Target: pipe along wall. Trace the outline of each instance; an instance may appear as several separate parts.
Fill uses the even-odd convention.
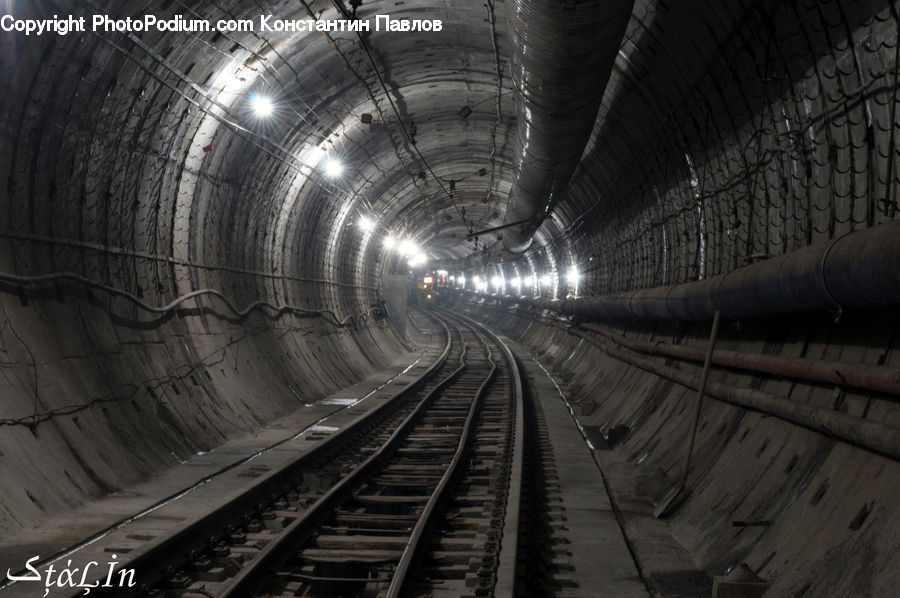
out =
[[[665,522],[697,567],[711,575],[720,575],[744,562],[770,583],[773,596],[889,596],[898,574],[890,565],[894,548],[900,473],[900,411],[893,391],[900,366],[897,358],[899,318],[896,309],[846,310],[838,323],[831,314],[810,314],[723,322],[714,354],[685,496]],[[652,517],[653,505],[677,484],[702,364],[694,358],[703,353],[709,332],[708,323],[627,318],[592,324],[537,307],[515,306],[487,297],[460,294],[455,305],[515,340],[555,377],[588,437],[596,439],[615,426],[624,426],[628,433],[609,450],[594,451],[631,524],[627,525],[649,577],[666,575],[640,517]],[[840,384],[798,370],[797,363],[816,369],[838,364],[837,379],[855,368],[878,375]],[[773,361],[781,362],[776,374],[764,369]]]
[[[649,510],[676,481],[705,348],[708,321],[719,308],[729,321],[712,356],[713,369],[704,406],[686,496],[668,520],[672,530],[700,568],[718,575],[744,562],[773,584],[772,595],[888,595],[897,574],[877,566],[888,561],[895,537],[900,468],[900,364],[897,359],[900,294],[900,223],[889,223],[703,280],[603,297],[551,300],[460,294],[455,306],[479,317],[518,341],[558,377],[581,425],[597,434],[621,425],[629,431],[601,462],[623,478],[612,485],[626,488],[625,501]],[[839,561],[847,568],[839,573],[829,569]]]
[[[709,321],[718,309],[726,317],[736,319],[772,315],[831,311],[838,315],[846,308],[896,307],[900,302],[900,224],[899,220],[846,235],[712,277],[697,281],[638,290],[607,296],[559,300],[529,299],[525,302],[573,316],[590,319],[634,318]]]

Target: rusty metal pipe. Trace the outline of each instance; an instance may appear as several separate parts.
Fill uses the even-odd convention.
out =
[[[900,368],[887,366],[775,356],[740,352],[720,349],[712,356],[715,365],[846,387],[862,389],[900,396]],[[641,353],[658,354],[691,361],[703,361],[704,355],[700,349],[667,343],[633,341],[592,324],[580,324],[582,328],[601,335],[621,346]]]
[[[717,382],[708,382],[705,389],[705,395],[738,406],[753,409],[882,454],[900,461],[900,429],[838,411],[813,406],[785,397],[750,389],[744,389]],[[676,368],[656,363],[647,358],[638,356],[628,350],[601,346],[610,357],[677,383],[687,388],[697,389],[699,385],[696,375]],[[577,331],[576,334],[600,346],[596,341]]]
[[[795,424],[820,432],[885,455],[896,460],[900,460],[900,429],[890,426],[830,409],[819,408],[784,397],[755,390],[738,388],[725,384],[708,382],[705,394],[718,400],[770,414]],[[648,358],[639,356],[629,349],[612,348],[580,330],[567,328],[568,332],[586,340],[606,352],[610,357],[670,380],[691,389],[697,389],[696,376],[679,369],[659,364]]]
[[[702,280],[605,296],[563,300],[530,299],[534,305],[587,319],[631,319],[636,318],[693,321],[711,320],[715,311],[720,310],[724,317],[738,319],[787,314],[840,311],[846,308],[859,309],[900,306],[900,220],[851,233],[822,244],[815,245],[734,270],[728,273]]]

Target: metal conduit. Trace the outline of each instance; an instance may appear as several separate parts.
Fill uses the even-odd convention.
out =
[[[710,320],[717,309],[725,316],[734,319],[788,314],[835,311],[839,313],[845,308],[868,308],[900,306],[900,220],[857,232],[731,271],[708,279],[605,296],[562,300],[524,299],[536,306],[587,319],[648,319],[694,321]]]
[[[895,427],[848,414],[843,412],[814,406],[789,398],[752,389],[739,388],[724,383],[708,382],[705,389],[706,395],[724,402],[769,414],[790,422],[828,435],[841,440],[885,455],[895,460],[900,460],[900,429]],[[569,331],[605,351],[610,357],[694,390],[698,389],[699,377],[694,373],[658,363],[648,358],[638,356],[629,350],[604,347],[601,343],[582,332],[571,330]]]
[[[796,424],[880,453],[900,461],[900,429],[838,411],[813,406],[788,398],[750,389],[737,388],[728,384],[708,382],[705,390],[707,395],[725,402],[767,413]],[[622,350],[608,348],[607,353],[616,359],[675,382],[688,388],[696,389],[698,384],[697,375],[672,367],[654,363],[648,359],[639,357]]]
[[[783,396],[776,395],[753,389],[739,388],[723,383],[708,382],[705,389],[707,396],[738,406],[756,410],[882,454],[900,461],[900,428],[829,409],[817,407]],[[640,356],[630,349],[623,349],[606,346],[604,342],[616,342],[612,339],[602,342],[583,331],[569,328],[567,332],[585,340],[602,350],[614,359],[675,382],[687,388],[697,390],[700,378],[694,373],[659,363],[650,358]]]
[[[900,396],[900,368],[883,365],[875,365],[758,354],[719,349],[712,355],[712,363],[722,366],[841,386],[870,390]],[[580,327],[603,336],[620,346],[640,353],[664,355],[691,361],[704,361],[703,349],[661,342],[648,342],[634,341],[594,325],[583,323]]]
[[[504,230],[503,243],[507,250],[518,253],[528,249],[535,231],[565,190],[589,139],[633,6],[633,0],[575,0],[568,2],[541,0],[521,0],[507,5],[508,25],[513,47],[511,68],[518,118],[518,130],[515,148],[513,182],[508,200],[505,224],[528,221]]]

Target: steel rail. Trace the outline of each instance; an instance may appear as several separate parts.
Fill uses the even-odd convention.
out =
[[[469,409],[457,447],[452,460],[425,506],[411,534],[400,560],[395,568],[390,585],[384,598],[398,598],[405,586],[410,569],[416,557],[420,554],[427,530],[433,523],[438,504],[444,499],[452,478],[458,473],[460,465],[469,449],[468,443],[474,425],[475,417],[481,405],[485,392],[494,379],[498,368],[497,363],[492,359],[488,344],[482,341],[488,350],[488,361],[491,365],[490,371],[479,387]]]
[[[461,352],[460,366],[435,386],[419,403],[390,436],[388,440],[363,462],[335,485],[282,531],[280,535],[267,544],[217,594],[218,598],[229,598],[246,595],[249,587],[253,586],[268,571],[288,559],[293,552],[314,533],[314,528],[322,523],[332,514],[333,510],[347,495],[350,489],[359,485],[377,466],[381,464],[418,421],[419,417],[445,387],[454,381],[467,367],[466,359],[469,345],[465,343]]]
[[[193,551],[202,552],[207,545],[209,538],[221,536],[230,524],[240,517],[241,513],[253,512],[259,504],[285,486],[286,481],[294,478],[305,468],[357,434],[376,417],[420,389],[444,366],[450,355],[453,344],[452,334],[447,326],[438,319],[446,335],[444,347],[435,362],[417,379],[375,409],[360,416],[333,434],[329,438],[286,467],[258,478],[245,492],[198,519],[176,533],[163,539],[147,551],[128,561],[121,562],[117,571],[127,568],[141,571],[141,587],[105,589],[101,586],[93,589],[92,596],[112,596],[124,598],[138,596],[142,590],[160,582],[177,559],[186,560]]]
[[[511,598],[515,593],[518,560],[517,555],[523,479],[524,443],[525,424],[524,419],[524,395],[521,374],[516,360],[508,345],[490,329],[462,314],[454,313],[453,316],[480,328],[499,346],[509,369],[509,376],[512,386],[511,391],[515,409],[512,463],[508,484],[506,507],[498,560],[496,580],[493,596],[497,598]]]
[[[513,385],[512,390],[515,407],[514,432],[514,442],[512,458],[512,467],[508,484],[507,502],[499,553],[494,598],[512,598],[515,594],[515,587],[517,576],[517,554],[523,481],[524,441],[525,424],[524,419],[524,398],[521,375],[513,353],[505,342],[488,329],[484,328],[499,344],[510,367],[510,378]]]

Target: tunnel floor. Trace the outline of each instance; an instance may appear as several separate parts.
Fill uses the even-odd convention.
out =
[[[568,401],[568,385],[524,346],[511,342],[511,346],[527,372],[529,393],[538,410],[538,425],[546,428],[547,446],[540,451],[550,457],[550,465],[556,474],[564,529],[563,551],[567,556],[561,560],[564,568],[570,568],[571,578],[581,591],[566,590],[568,578],[564,572],[559,575],[558,586],[546,595],[638,597],[643,596],[712,596],[712,579],[695,565],[686,549],[674,537],[666,522],[653,516],[653,497],[640,493],[640,480],[636,480],[614,447],[602,447],[602,438],[582,426]]]
[[[900,182],[900,0],[528,0],[504,1],[360,0],[6,2],[0,15],[0,566],[0,598],[43,593],[26,572],[109,563],[109,575],[137,565],[147,584],[113,598],[242,598],[248,577],[264,595],[439,598],[534,596],[716,596],[739,583],[776,598],[900,596]],[[529,399],[523,401],[519,366],[497,334],[513,339]],[[50,587],[58,596],[100,586]]]
[[[0,540],[0,569],[15,572],[24,568],[23,555],[39,555],[42,563],[50,557],[60,569],[70,557],[72,563],[98,562],[103,569],[108,562],[129,560],[159,540],[177,531],[231,497],[241,494],[254,481],[298,458],[342,426],[370,411],[401,390],[423,369],[433,362],[440,351],[441,340],[413,329],[411,339],[418,348],[399,357],[392,366],[300,409],[252,434],[234,439],[210,451],[198,454],[140,484],[87,503],[67,514],[49,519],[41,525]],[[1,590],[3,597],[35,596],[34,584],[16,583]],[[53,588],[49,595],[72,595],[72,588],[66,591]]]
[[[635,492],[634,483],[609,450],[594,446],[566,400],[567,386],[524,347],[506,339],[523,372],[526,404],[526,467],[518,550],[519,576],[517,595],[549,595],[562,597],[609,596],[624,598],[644,596],[710,596],[711,579],[694,565],[688,553],[672,536],[665,522],[653,517],[651,501]],[[233,440],[209,452],[199,454],[137,486],[119,491],[0,542],[0,567],[21,568],[22,553],[51,557],[61,568],[68,559],[105,563],[127,561],[245,490],[253,481],[281,468],[342,427],[399,392],[418,372],[432,364],[442,348],[438,336],[410,327],[414,350],[401,356],[391,367],[307,406],[253,434]],[[21,582],[3,589],[3,596],[32,596],[35,589]],[[52,589],[50,595],[71,596],[71,589]]]

